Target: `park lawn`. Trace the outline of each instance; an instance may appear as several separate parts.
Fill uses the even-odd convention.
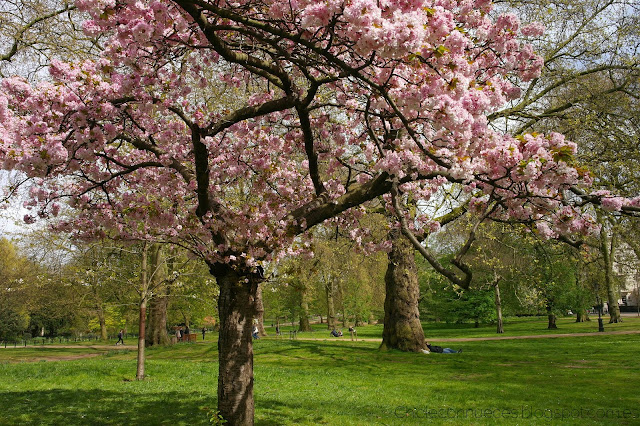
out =
[[[302,424],[355,425],[474,424],[535,425],[547,423],[552,415],[554,424],[639,424],[640,414],[637,399],[637,354],[640,350],[640,335],[596,335],[587,337],[467,342],[450,345],[465,348],[462,354],[411,354],[394,351],[380,352],[376,342],[352,342],[347,339],[316,341],[264,338],[255,342],[255,380],[256,424],[261,425]],[[59,362],[6,362],[10,354],[24,349],[0,350],[0,424],[5,425],[177,425],[208,424],[216,405],[217,353],[215,342],[208,339],[206,343],[186,344],[149,349],[146,367],[148,378],[142,382],[135,382],[135,351],[111,351],[98,357]]]

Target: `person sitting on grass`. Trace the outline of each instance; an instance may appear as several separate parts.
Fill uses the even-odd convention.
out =
[[[430,352],[439,353],[443,353],[447,354],[454,353],[462,353],[462,348],[457,351],[450,348],[442,348],[441,346],[431,345],[427,342],[426,341],[426,345]]]
[[[334,337],[342,337],[343,335],[342,331],[337,331],[334,327],[330,334]]]
[[[259,331],[257,326],[255,324],[253,327],[252,334],[252,338],[255,339],[259,339]]]

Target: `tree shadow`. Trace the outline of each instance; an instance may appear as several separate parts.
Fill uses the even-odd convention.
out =
[[[142,393],[123,392],[99,390],[75,390],[52,389],[24,392],[0,391],[0,425],[63,425],[67,426],[78,425],[192,425],[209,424],[207,411],[216,412],[216,399],[195,394],[178,392]]]

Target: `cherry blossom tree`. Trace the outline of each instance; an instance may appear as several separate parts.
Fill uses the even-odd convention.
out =
[[[588,232],[594,225],[570,206],[564,190],[590,184],[590,174],[574,164],[575,145],[558,133],[507,135],[489,128],[486,115],[519,96],[518,82],[537,77],[543,62],[521,38],[538,35],[543,29],[535,24],[522,27],[513,14],[490,19],[491,3],[486,0],[261,0],[77,0],[76,7],[91,18],[82,25],[86,35],[102,39],[100,58],[75,62],[50,61],[49,79],[33,86],[19,77],[4,79],[0,96],[0,165],[31,177],[28,222],[57,216],[65,200],[79,212],[73,221],[57,220],[55,228],[89,239],[113,234],[124,239],[167,242],[181,245],[204,258],[220,286],[219,307],[220,319],[218,401],[220,414],[231,424],[252,424],[254,411],[251,331],[257,287],[263,279],[262,264],[306,249],[309,228],[332,219],[356,228],[364,204],[381,196],[409,235],[434,225],[427,214],[408,221],[403,197],[427,200],[452,181],[461,185],[471,198],[471,210],[484,218],[537,222],[540,233],[549,237],[561,232]],[[577,190],[584,196],[576,201],[607,199],[612,208],[638,210],[639,199],[629,200]],[[470,276],[462,261],[437,270],[455,282],[465,283]],[[245,91],[249,100],[239,108],[224,97],[230,87]]]

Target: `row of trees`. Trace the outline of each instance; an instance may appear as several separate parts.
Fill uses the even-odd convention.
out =
[[[415,258],[419,293],[413,296],[418,306],[421,320],[455,322],[497,323],[499,332],[503,331],[500,321],[500,316],[531,315],[548,315],[550,328],[555,328],[556,316],[574,312],[577,322],[588,319],[588,312],[607,300],[611,283],[617,306],[621,281],[615,272],[608,283],[605,275],[607,258],[598,249],[599,239],[588,241],[589,247],[578,250],[566,243],[544,240],[517,227],[501,224],[492,224],[481,228],[475,248],[469,254],[469,263],[475,272],[474,282],[467,290],[453,284],[436,271],[421,257]],[[264,307],[267,318],[276,323],[291,322],[301,331],[310,330],[309,317],[319,320],[321,328],[360,326],[373,321],[383,323],[385,318],[385,275],[389,266],[385,254],[380,252],[366,253],[344,236],[326,233],[315,241],[313,257],[292,259],[278,266],[264,286]],[[452,225],[444,231],[441,239],[459,240],[461,231]],[[637,257],[618,257],[616,262],[638,264]],[[615,308],[609,311],[611,322],[619,321]],[[443,246],[442,257],[451,256]],[[409,247],[407,256],[415,256]]]
[[[133,334],[139,334],[139,309],[144,292],[143,275],[148,276],[147,297],[150,302],[147,316],[144,321],[147,346],[168,342],[168,331],[179,324],[211,327],[215,325],[215,311],[216,287],[202,279],[202,263],[176,251],[163,259],[161,246],[155,246],[148,250],[147,272],[143,270],[143,245],[122,246],[111,242],[81,244],[69,242],[45,232],[38,233],[10,241],[5,238],[0,239],[2,293],[0,299],[2,305],[0,339],[6,341],[28,337],[78,336],[92,334],[104,341],[113,336],[122,328]]]

